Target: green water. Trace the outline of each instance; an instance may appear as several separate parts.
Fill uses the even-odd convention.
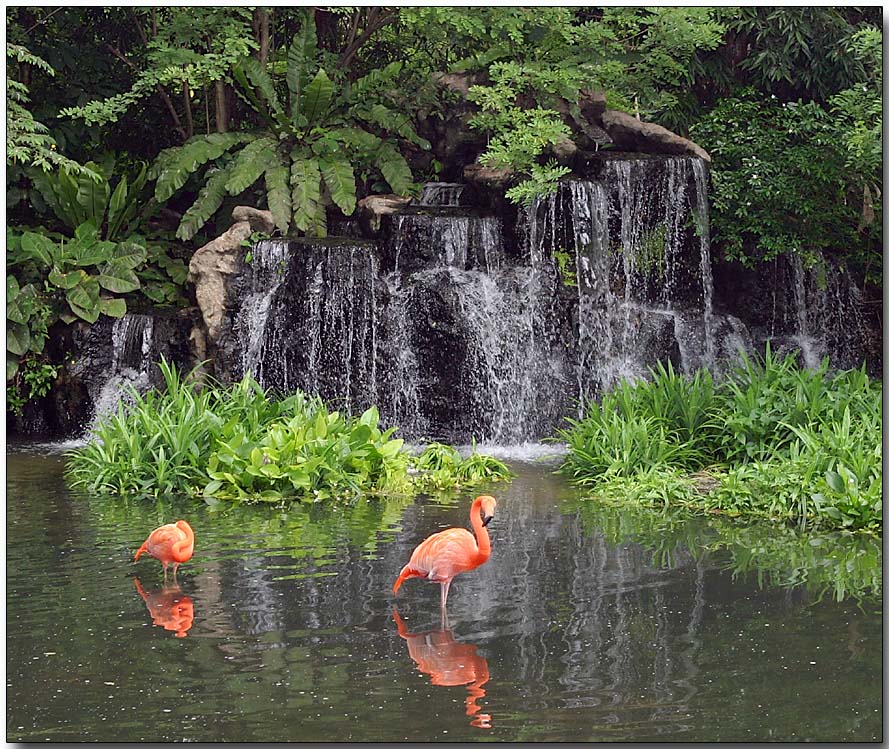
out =
[[[390,586],[415,545],[429,533],[451,525],[468,526],[469,494],[438,500],[361,502],[347,507],[212,506],[176,498],[146,502],[70,494],[61,479],[62,456],[49,448],[13,446],[7,460],[7,741],[15,741],[745,741],[881,741],[882,735],[880,541],[823,540],[813,545],[762,526],[749,529],[619,512],[584,503],[548,466],[516,463],[517,481],[494,487],[499,509],[490,527],[494,555],[484,567],[456,579],[450,591],[448,628],[439,619],[437,586],[410,579],[393,599]],[[189,519],[197,534],[195,557],[180,569],[178,588],[165,587],[159,563],[131,558],[152,527],[183,517]],[[845,600],[834,599],[839,584]]]

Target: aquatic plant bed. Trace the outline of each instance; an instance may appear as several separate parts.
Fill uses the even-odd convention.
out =
[[[474,452],[466,459],[449,446],[432,443],[418,454],[412,454],[401,439],[394,438],[395,427],[382,431],[375,406],[355,418],[327,408],[321,399],[298,392],[276,401],[248,375],[231,387],[203,384],[192,378],[183,378],[176,368],[163,361],[160,366],[167,388],[140,395],[133,390],[131,406],[120,405],[116,413],[102,419],[93,430],[88,444],[68,454],[67,474],[72,486],[94,492],[156,496],[176,493],[257,501],[278,501],[289,498],[312,502],[367,493],[414,494],[421,491],[450,489],[509,478],[510,470],[500,460]]]
[[[827,359],[816,369],[801,369],[792,354],[779,359],[768,348],[762,358],[746,359],[717,384],[705,369],[688,378],[660,364],[651,371],[651,381],[624,382],[597,402],[586,403],[585,416],[560,432],[570,449],[561,470],[599,499],[653,507],[681,506],[694,511],[740,517],[767,517],[797,524],[882,533],[882,385],[860,369],[829,373]]]

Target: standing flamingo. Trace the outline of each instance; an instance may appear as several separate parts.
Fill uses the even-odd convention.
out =
[[[419,577],[441,584],[441,611],[446,614],[446,603],[451,582],[456,575],[476,568],[487,561],[491,554],[490,540],[486,526],[493,517],[496,501],[491,495],[480,495],[474,501],[470,510],[470,519],[475,535],[462,528],[452,528],[433,534],[420,543],[413,552],[409,562],[404,566],[394,584],[392,593],[396,593],[405,580],[412,577]]]
[[[138,560],[141,555],[146,552],[152,557],[162,562],[164,570],[164,577],[166,581],[168,564],[173,562],[173,577],[175,581],[177,569],[180,564],[189,560],[193,554],[195,537],[192,528],[185,520],[180,520],[173,524],[168,524],[158,527],[150,533],[147,539],[138,550],[135,555],[134,561]]]
[[[393,616],[399,636],[407,642],[409,655],[421,672],[430,675],[432,684],[438,686],[451,686],[466,685],[468,695],[465,699],[466,715],[473,718],[469,725],[490,730],[492,718],[490,714],[482,713],[478,700],[487,695],[483,686],[491,680],[487,660],[479,654],[475,645],[457,641],[450,628],[446,614],[443,612],[441,629],[419,633],[410,633],[398,612],[394,609]]]

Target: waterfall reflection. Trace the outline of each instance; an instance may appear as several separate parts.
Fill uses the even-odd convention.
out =
[[[178,584],[166,585],[159,589],[146,591],[141,584],[138,578],[134,578],[136,590],[145,602],[152,619],[153,624],[176,633],[175,636],[182,638],[187,636],[187,631],[192,627],[194,618],[194,605],[190,596],[183,594]]]
[[[478,653],[475,645],[456,641],[448,623],[447,614],[443,615],[441,629],[417,633],[410,633],[396,610],[392,611],[399,635],[407,641],[409,655],[421,672],[430,675],[432,684],[438,686],[453,686],[466,685],[468,695],[465,700],[466,715],[471,717],[470,726],[487,729],[492,727],[490,714],[480,712],[483,708],[476,702],[487,694],[482,686],[490,680],[487,660]]]

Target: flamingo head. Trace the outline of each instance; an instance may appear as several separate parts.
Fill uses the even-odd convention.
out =
[[[486,527],[493,518],[496,505],[496,501],[494,497],[489,495],[480,495],[476,501],[480,501],[482,525]]]

